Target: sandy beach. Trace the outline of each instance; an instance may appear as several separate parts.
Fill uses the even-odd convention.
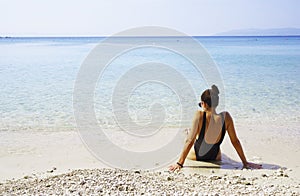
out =
[[[1,180],[0,189],[1,195],[21,194],[82,194],[130,194],[135,195],[147,194],[151,195],[172,194],[194,194],[213,195],[217,194],[224,195],[300,195],[299,138],[279,135],[268,136],[268,129],[285,129],[281,127],[243,126],[237,125],[238,134],[243,145],[248,160],[264,165],[262,170],[250,170],[242,169],[242,165],[227,136],[222,144],[223,160],[222,165],[212,164],[207,164],[190,160],[186,160],[184,167],[180,172],[169,173],[167,166],[154,171],[128,170],[122,170],[110,168],[95,158],[85,146],[76,131],[60,132],[1,132],[1,141],[3,145],[1,150],[0,165]]]
[[[91,170],[87,169],[85,170],[77,170],[64,174],[46,178],[28,177],[14,181],[9,182],[1,185],[0,190],[2,194],[7,195],[13,194],[18,195],[28,194],[33,195],[47,194],[64,195],[155,195],[299,195],[299,185],[288,185],[282,182],[290,182],[287,177],[285,171],[281,170],[271,175],[264,174],[259,177],[248,177],[244,174],[227,175],[229,174],[222,175],[218,174],[204,175],[196,173],[190,174],[186,174],[182,172],[175,173],[166,171],[162,172],[137,171],[102,169],[95,169]]]
[[[135,70],[133,65],[142,65],[156,60],[182,72],[193,87],[192,91],[200,95],[207,83],[189,62],[170,52],[152,48],[130,51],[114,61],[103,74],[101,81],[96,85],[93,102],[90,106],[94,106],[95,117],[82,115],[84,122],[91,126],[86,120],[95,119],[101,129],[112,135],[110,141],[118,146],[132,152],[133,156],[114,154],[103,135],[97,138],[83,125],[84,130],[92,141],[97,152],[90,150],[81,138],[77,129],[78,125],[74,113],[74,85],[82,61],[99,39],[81,38],[33,38],[3,39],[1,47],[1,68],[0,119],[0,195],[47,195],[51,194],[66,195],[156,195],[300,195],[300,172],[299,91],[299,37],[198,37],[198,41],[203,41],[204,45],[218,64],[225,88],[223,94],[226,101],[226,107],[217,109],[229,111],[234,119],[237,133],[248,161],[262,164],[263,170],[250,170],[242,169],[242,165],[227,134],[221,146],[222,163],[216,164],[186,160],[182,169],[177,173],[169,173],[168,165],[176,162],[179,157],[173,156],[184,140],[177,140],[179,145],[168,145],[172,138],[169,131],[177,127],[187,128],[191,125],[193,108],[188,110],[186,106],[197,107],[196,103],[188,98],[180,100],[177,95],[186,94],[180,87],[178,92],[156,82],[142,83],[130,93],[130,99],[125,98],[115,109],[112,103],[113,94],[119,98],[114,90],[118,83],[128,84],[120,79],[131,70]],[[160,135],[156,132],[149,133],[149,129],[136,129],[137,133],[127,128],[131,135],[121,131],[118,123],[127,122],[129,118],[136,124],[147,127],[153,116],[152,109],[160,116],[165,110],[165,116],[157,121],[164,128]],[[129,168],[114,168],[97,159],[93,154],[107,154],[104,161],[112,163],[120,162]],[[164,148],[171,150],[157,154],[138,154]],[[121,117],[128,111],[129,117],[116,122],[115,115],[116,110]],[[149,71],[141,69],[131,77],[147,75]],[[138,144],[131,138],[141,133]],[[163,37],[156,41],[163,43],[170,43]],[[126,88],[121,87],[119,93],[127,93]],[[192,45],[188,45],[192,53],[195,52]],[[154,170],[149,169],[148,165],[158,168]],[[142,160],[138,155],[145,155]]]

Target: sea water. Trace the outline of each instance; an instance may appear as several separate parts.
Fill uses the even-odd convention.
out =
[[[95,37],[82,37],[58,38],[0,38],[0,131],[18,131],[22,130],[43,131],[61,131],[76,130],[76,124],[73,107],[73,95],[75,82],[82,64],[94,47],[106,38]],[[260,125],[269,124],[275,125],[292,124],[295,132],[299,135],[300,109],[299,97],[300,93],[300,37],[293,37],[283,36],[281,37],[194,37],[205,49],[214,61],[222,79],[224,90],[221,94],[224,99],[225,109],[231,113],[237,123],[244,124]],[[158,43],[153,43],[153,47],[138,48],[130,51],[125,51],[113,59],[99,78],[96,85],[94,97],[94,105],[95,115],[100,127],[106,130],[116,130],[119,124],[115,117],[112,99],[115,88],[121,77],[134,67],[146,63],[157,62],[172,66],[178,70],[191,85],[195,94],[198,99],[203,91],[213,85],[206,83],[203,77],[187,60],[174,52],[155,47]],[[188,120],[182,121],[182,106],[179,97],[180,92],[176,92],[169,86],[158,81],[151,81],[138,85],[131,93],[125,108],[131,120],[138,125],[146,126],[152,119],[151,107],[156,103],[163,107],[164,115],[163,126],[168,128],[185,127],[191,127],[192,117],[197,107],[198,100],[191,99],[183,100],[192,106]],[[168,42],[168,37],[161,37],[159,43]],[[130,38],[120,38],[120,44],[126,39]],[[194,52],[192,47],[189,52]]]

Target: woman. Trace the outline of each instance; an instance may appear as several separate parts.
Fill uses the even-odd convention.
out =
[[[224,138],[226,131],[228,132],[231,142],[238,154],[243,164],[244,168],[260,169],[262,165],[251,163],[247,161],[242,148],[241,144],[238,139],[235,131],[234,124],[232,118],[228,112],[223,112],[219,114],[216,113],[216,108],[219,102],[219,90],[214,84],[211,89],[208,89],[203,92],[201,96],[201,101],[198,105],[203,108],[203,111],[197,111],[194,118],[191,131],[189,132],[186,140],[184,146],[183,150],[179,159],[177,163],[168,167],[172,171],[182,168],[186,157],[193,160],[204,161],[214,161],[221,160],[221,156],[220,145]],[[192,146],[194,146],[192,150]]]

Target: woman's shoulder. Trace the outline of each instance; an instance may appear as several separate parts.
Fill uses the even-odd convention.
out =
[[[227,111],[223,111],[218,114],[222,115],[225,119],[231,118],[231,114]]]
[[[227,111],[223,111],[219,114],[224,115],[229,115],[231,114]]]
[[[224,111],[220,113],[224,118],[225,120],[225,122],[232,121],[232,119],[231,115],[228,111]]]
[[[199,117],[203,116],[203,114],[204,112],[200,110],[197,110],[195,113],[196,118],[197,117]]]
[[[198,109],[195,113],[194,117],[200,120],[202,120],[205,113],[205,111],[199,110]]]

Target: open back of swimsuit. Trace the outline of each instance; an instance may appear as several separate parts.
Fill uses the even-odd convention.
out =
[[[220,145],[222,142],[224,138],[226,130],[225,129],[225,123],[223,115],[222,116],[222,122],[224,122],[222,128],[222,134],[220,140],[215,144],[209,144],[205,142],[205,138],[206,120],[206,112],[204,112],[203,117],[203,121],[200,133],[198,139],[195,141],[194,148],[196,156],[196,159],[199,161],[207,161],[216,160],[216,158],[220,149]]]

